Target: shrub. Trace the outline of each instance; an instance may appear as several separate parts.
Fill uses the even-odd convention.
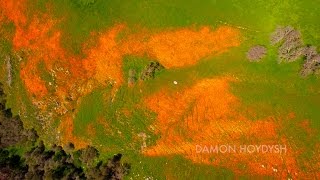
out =
[[[255,46],[249,49],[249,51],[247,53],[247,57],[249,60],[250,61],[259,61],[264,57],[265,57],[267,50],[265,47],[258,45],[256,46]]]

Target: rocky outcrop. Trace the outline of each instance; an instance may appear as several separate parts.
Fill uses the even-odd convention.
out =
[[[151,79],[154,78],[156,72],[157,72],[165,68],[158,62],[150,62],[144,69],[141,73],[140,78],[140,79],[144,81],[145,80]]]

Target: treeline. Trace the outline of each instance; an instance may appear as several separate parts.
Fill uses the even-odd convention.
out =
[[[46,147],[43,142],[39,138],[36,131],[33,129],[30,130],[24,129],[22,122],[18,116],[13,117],[10,109],[5,109],[5,95],[3,91],[2,85],[0,82],[0,179],[106,179],[119,180],[129,173],[130,168],[130,164],[121,162],[122,155],[118,154],[106,161],[99,160],[99,152],[96,148],[89,146],[86,149],[75,150],[74,144],[70,143],[64,148],[55,144],[51,147]]]

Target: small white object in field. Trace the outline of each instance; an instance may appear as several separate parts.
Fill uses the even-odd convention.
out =
[[[177,81],[173,81],[173,82],[176,86],[178,83]]]

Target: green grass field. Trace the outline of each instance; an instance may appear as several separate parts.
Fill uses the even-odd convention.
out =
[[[124,160],[132,164],[132,170],[127,179],[198,179],[233,179],[236,175],[231,170],[207,165],[197,164],[179,155],[164,157],[145,157],[140,153],[141,139],[137,138],[137,134],[143,132],[148,135],[147,142],[148,146],[154,145],[159,136],[150,132],[150,126],[156,119],[156,114],[143,106],[143,98],[157,92],[162,86],[175,91],[190,86],[200,79],[229,75],[237,76],[242,81],[232,83],[231,88],[232,93],[241,100],[242,104],[238,111],[254,120],[271,115],[281,117],[294,111],[296,117],[291,121],[285,123],[282,133],[289,137],[293,137],[297,146],[306,148],[305,152],[299,157],[307,159],[311,157],[316,144],[320,142],[319,130],[320,126],[320,78],[313,76],[302,78],[298,75],[303,63],[303,58],[293,63],[277,63],[277,47],[271,46],[269,41],[270,33],[278,26],[291,25],[299,30],[305,43],[320,47],[319,0],[255,0],[205,0],[201,1],[187,0],[175,0],[171,1],[157,0],[136,0],[126,1],[114,0],[110,1],[98,0],[39,0],[30,6],[29,11],[39,10],[45,12],[48,2],[51,6],[51,13],[62,21],[57,25],[62,31],[62,46],[74,54],[83,56],[82,45],[90,39],[90,32],[102,32],[117,23],[125,23],[129,28],[144,27],[152,30],[207,25],[214,28],[224,24],[240,28],[243,39],[240,47],[233,48],[224,54],[206,59],[195,66],[177,69],[167,69],[158,73],[155,78],[132,88],[125,86],[120,87],[113,100],[108,95],[112,89],[108,87],[97,89],[82,99],[74,120],[74,135],[83,139],[87,139],[102,152],[102,159],[117,153],[124,153]],[[35,126],[43,138],[50,141],[52,133],[42,132],[34,116],[35,109],[29,99],[23,84],[19,77],[19,61],[15,61],[13,90],[6,86],[9,98],[7,106],[17,115],[21,110],[27,113],[21,117],[27,126]],[[246,60],[246,53],[250,46],[260,44],[268,47],[268,53],[261,63],[251,63]],[[124,80],[128,78],[128,70],[132,68],[140,72],[151,59],[131,56],[124,58]],[[317,134],[311,139],[295,124],[307,118],[312,128],[317,130]],[[1,54],[14,53],[10,43],[3,40],[1,44]],[[249,107],[257,110],[257,115],[252,117],[244,111]],[[96,119],[101,118],[109,124],[111,130],[107,130]],[[6,74],[4,62],[0,60],[0,74]],[[96,130],[94,135],[88,134],[88,124]],[[172,84],[173,80],[179,81],[179,88]],[[253,177],[249,174],[239,178],[248,179]],[[122,110],[128,110],[131,114],[127,117]],[[1,75],[0,81],[5,83],[6,77]],[[2,28],[12,28],[8,25]],[[49,144],[56,142],[45,142]]]

